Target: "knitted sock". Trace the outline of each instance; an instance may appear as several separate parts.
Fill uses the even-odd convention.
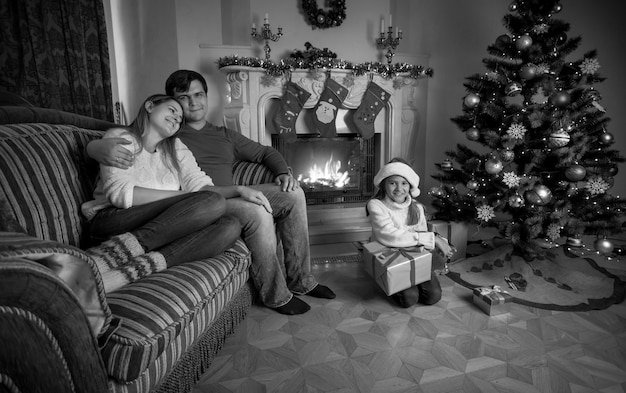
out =
[[[286,315],[297,315],[305,313],[310,310],[310,306],[305,302],[295,296],[293,296],[291,300],[285,305],[274,308],[273,309],[279,313]]]
[[[136,281],[153,273],[165,270],[167,266],[164,256],[158,252],[154,251],[134,257],[117,267],[106,272],[102,273],[102,277],[106,293],[112,292],[132,282]]]
[[[134,257],[145,253],[143,248],[135,236],[128,232],[114,236],[97,246],[90,248],[84,251],[93,258],[101,273],[117,268],[121,264]]]
[[[287,142],[292,142],[297,139],[295,124],[298,116],[311,94],[307,91],[295,83],[287,81],[285,85],[285,91],[279,102],[279,109],[273,119],[273,123],[275,127],[279,137],[283,139]]]
[[[361,103],[354,115],[354,121],[360,134],[364,139],[368,139],[374,136],[375,131],[374,126],[374,122],[378,114],[385,106],[391,95],[386,91],[374,82],[370,82],[364,95]]]
[[[337,115],[337,110],[341,108],[349,92],[348,89],[329,77],[326,80],[324,88],[315,107],[315,112],[313,122],[322,137],[332,137],[336,136],[336,127],[335,122]]]

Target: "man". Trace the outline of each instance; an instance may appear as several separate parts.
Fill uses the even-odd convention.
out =
[[[177,70],[166,80],[166,94],[173,96],[182,104],[186,124],[179,131],[179,138],[193,153],[199,165],[212,179],[216,186],[214,191],[222,193],[227,200],[227,213],[237,217],[243,228],[243,237],[252,254],[251,277],[264,305],[280,313],[290,315],[301,314],[309,310],[311,306],[292,294],[332,299],[336,296],[328,287],[318,284],[310,271],[310,254],[305,196],[296,179],[292,178],[284,158],[273,148],[259,144],[231,130],[213,125],[206,121],[207,107],[207,84],[203,76],[195,71]],[[232,165],[237,160],[245,160],[265,164],[276,176],[275,184],[264,184],[246,187],[232,185]],[[87,150],[90,156],[105,165],[128,167],[133,163],[132,153],[121,146],[121,141],[100,140],[90,143]],[[274,223],[279,232],[284,251],[284,275],[277,252],[277,240]]]

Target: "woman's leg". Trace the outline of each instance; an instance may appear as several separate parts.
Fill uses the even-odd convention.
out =
[[[242,229],[241,225],[235,217],[226,215],[220,218],[212,224],[202,229],[190,234],[171,243],[158,250],[165,258],[168,268],[183,263],[212,257],[220,254],[232,246],[233,243],[240,237]]]

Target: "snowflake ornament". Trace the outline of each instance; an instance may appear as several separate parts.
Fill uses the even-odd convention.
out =
[[[525,134],[527,130],[526,129],[522,124],[518,123],[513,123],[509,128],[506,133],[511,137],[515,139],[523,139]]]
[[[541,23],[533,27],[533,32],[537,34],[544,34],[548,32],[549,26],[549,25],[545,23]]]
[[[513,188],[519,186],[520,182],[520,177],[515,174],[515,173],[511,171],[512,172],[505,172],[503,175],[503,180],[502,180],[509,188]]]
[[[598,176],[594,176],[586,183],[585,187],[589,192],[589,193],[593,195],[597,195],[605,193],[609,188],[609,184],[605,180]]]
[[[477,217],[481,220],[487,222],[494,218],[495,216],[495,212],[493,207],[485,205],[484,205],[477,207]]]
[[[560,231],[561,227],[557,224],[550,224],[547,229],[546,235],[550,240],[554,241],[561,237]]]
[[[550,72],[549,67],[550,66],[546,63],[541,63],[537,65],[536,66],[536,75],[542,75]]]
[[[597,59],[593,58],[587,58],[583,60],[583,61],[580,65],[581,72],[584,74],[593,74],[597,72],[600,67],[600,65]]]

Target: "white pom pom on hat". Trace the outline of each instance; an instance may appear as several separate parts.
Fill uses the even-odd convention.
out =
[[[404,177],[409,183],[411,187],[410,190],[411,196],[414,198],[420,195],[419,183],[420,179],[414,170],[409,166],[400,162],[391,162],[381,168],[374,178],[374,185],[379,188],[382,181],[389,176],[398,175]]]

